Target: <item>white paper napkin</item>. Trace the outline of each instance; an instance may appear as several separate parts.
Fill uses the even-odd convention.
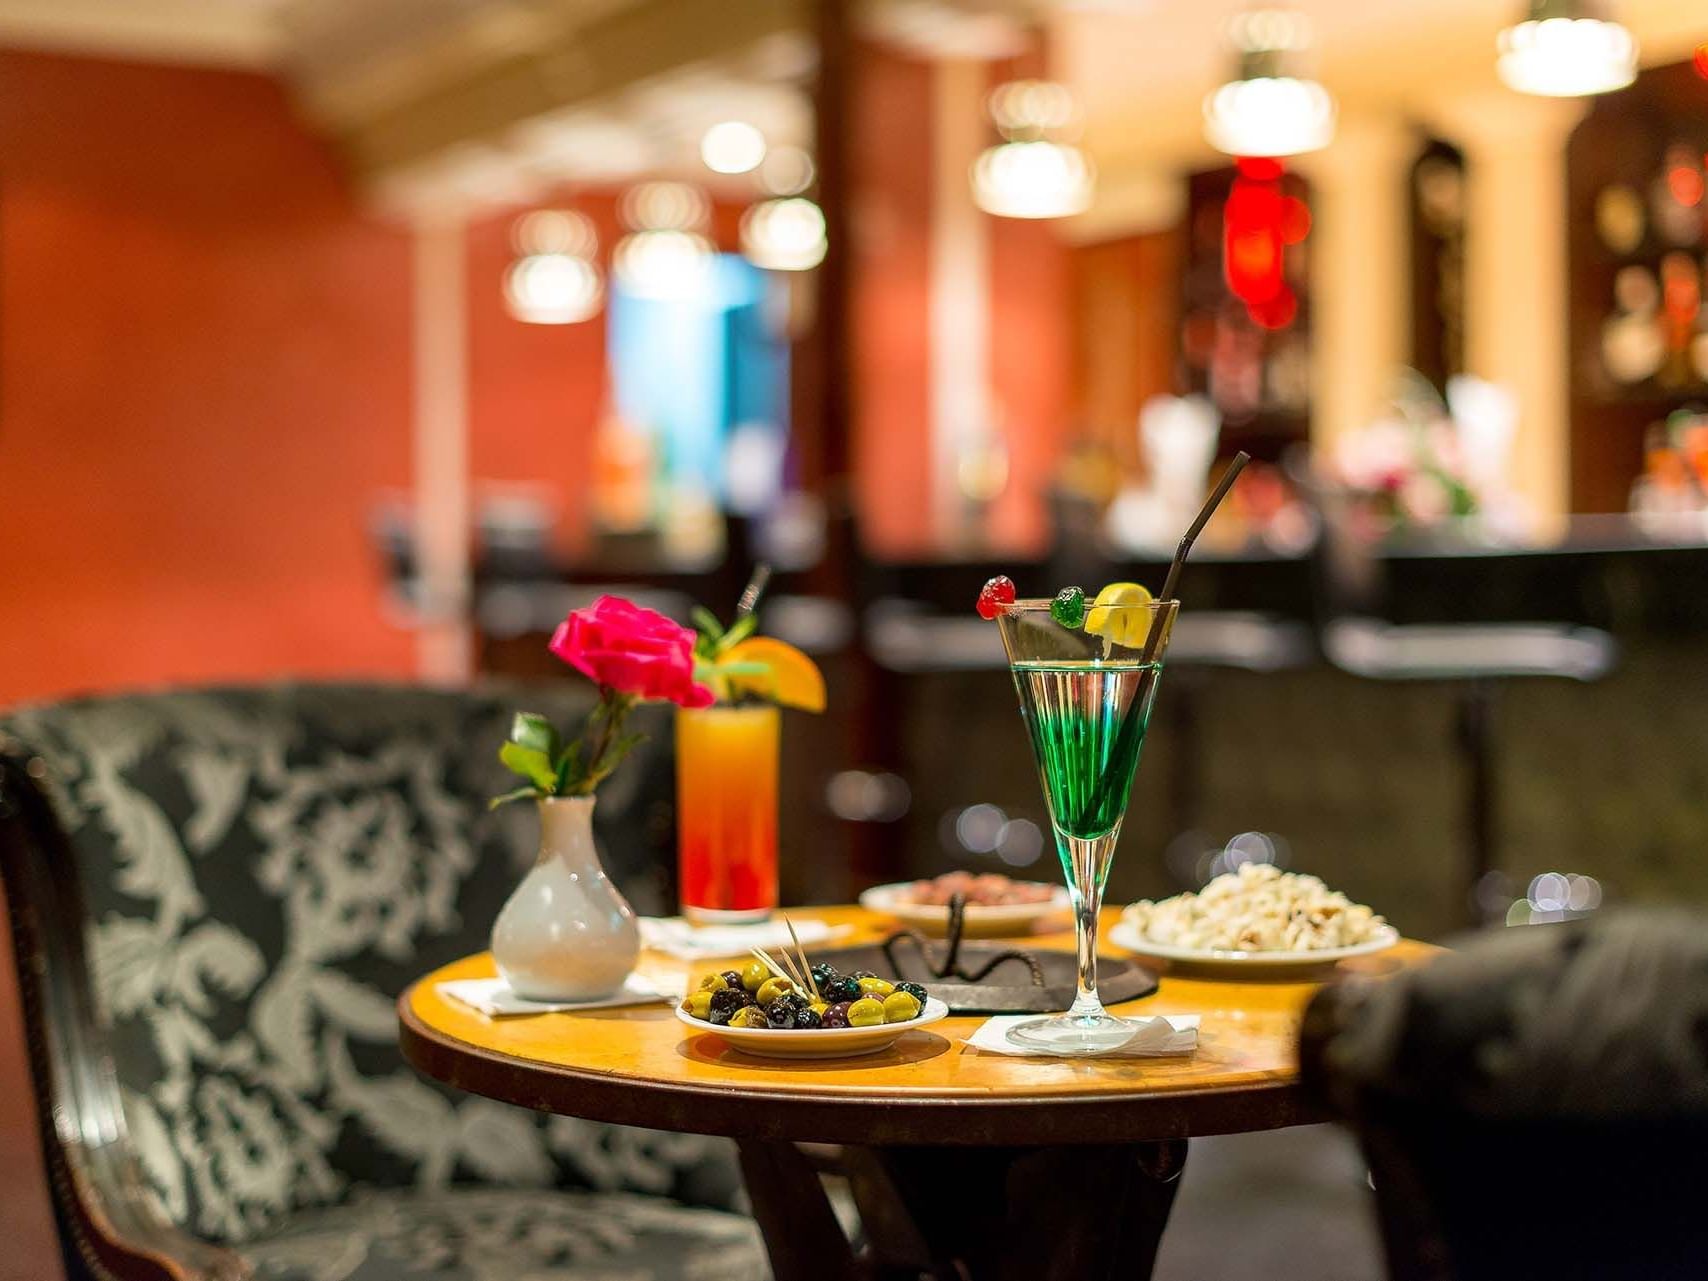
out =
[[[1152,1057],[1190,1054],[1196,1049],[1201,1016],[1174,1014],[1132,1020],[1137,1029],[1131,1039],[1114,1049],[1101,1052],[1100,1057]],[[1053,1057],[1017,1045],[1007,1039],[1008,1031],[1017,1024],[1036,1019],[1036,1014],[996,1016],[986,1020],[965,1042],[981,1052],[1024,1057]]]
[[[488,1016],[529,1014],[600,1009],[674,1000],[674,996],[651,979],[636,973],[628,976],[621,988],[609,997],[587,1002],[544,1002],[525,999],[513,993],[503,978],[452,980],[440,982],[437,987],[443,994]]]
[[[641,918],[640,925],[642,942],[645,946],[680,959],[695,960],[713,957],[745,957],[750,948],[760,948],[775,953],[776,949],[792,947],[788,929],[780,919],[747,925],[723,925],[695,926],[681,918]],[[852,926],[833,926],[811,919],[794,922],[802,947],[820,944],[850,933]]]

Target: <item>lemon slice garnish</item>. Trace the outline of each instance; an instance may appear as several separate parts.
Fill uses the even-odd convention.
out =
[[[1150,604],[1154,599],[1149,590],[1140,584],[1128,582],[1110,583],[1100,590],[1085,617],[1083,630],[1102,636],[1112,643],[1131,648],[1142,646],[1148,635],[1152,611],[1140,607]]]

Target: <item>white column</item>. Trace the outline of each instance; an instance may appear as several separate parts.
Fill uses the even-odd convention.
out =
[[[1332,146],[1299,160],[1298,168],[1311,182],[1312,229],[1309,236],[1312,352],[1312,443],[1320,451],[1340,436],[1371,422],[1391,391],[1395,373],[1411,360],[1409,201],[1409,172],[1422,144],[1417,132],[1400,118],[1342,116]]]
[[[417,666],[422,681],[457,684],[470,678],[472,665],[470,602],[467,345],[465,257],[465,229],[461,218],[434,218],[413,225],[413,511],[417,582]]]
[[[1433,114],[1438,128],[1465,153],[1467,180],[1466,257],[1466,361],[1468,372],[1504,385],[1516,394],[1520,418],[1509,464],[1510,483],[1532,514],[1538,535],[1559,530],[1569,509],[1569,376],[1566,143],[1587,109],[1581,100],[1535,98],[1513,93],[1491,93],[1485,97],[1456,101]]]
[[[987,64],[970,60],[949,60],[934,64],[932,109],[933,191],[929,245],[929,420],[931,436],[933,526],[940,538],[953,537],[959,526],[961,500],[956,473],[967,435],[987,421],[990,378],[990,241],[986,219],[971,198],[970,168],[989,140],[984,111]]]

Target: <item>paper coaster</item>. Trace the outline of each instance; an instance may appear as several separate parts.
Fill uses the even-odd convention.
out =
[[[488,1016],[533,1014],[601,1009],[675,1000],[674,995],[665,991],[652,980],[632,973],[616,993],[598,1000],[583,1002],[546,1002],[530,1000],[515,995],[503,978],[448,980],[437,984],[439,992]]]
[[[1136,1058],[1186,1055],[1193,1052],[1197,1045],[1200,1015],[1159,1015],[1130,1020],[1135,1026],[1134,1036],[1121,1046],[1086,1057]],[[966,1044],[981,1052],[1020,1057],[1045,1058],[1062,1057],[1029,1049],[1015,1044],[1007,1039],[1008,1031],[1015,1025],[1037,1019],[1037,1014],[995,1016],[987,1020],[966,1040]]]

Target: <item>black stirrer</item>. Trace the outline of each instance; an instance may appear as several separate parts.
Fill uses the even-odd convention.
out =
[[[754,612],[772,574],[771,565],[766,562],[760,562],[756,566],[749,581],[739,597],[735,615],[736,620]]]
[[[1238,451],[1200,511],[1182,536],[1157,600],[1165,603],[1174,600],[1179,577],[1196,539],[1251,458],[1245,451]],[[1137,745],[1133,740],[1143,733],[1148,689],[1141,688],[1130,705],[1119,730],[1111,758],[1119,762]],[[1153,619],[1140,660],[1143,681],[1154,682],[1157,674],[1151,668],[1163,631]],[[1105,772],[1094,795],[1091,814],[1100,813],[1117,781],[1112,772]]]

